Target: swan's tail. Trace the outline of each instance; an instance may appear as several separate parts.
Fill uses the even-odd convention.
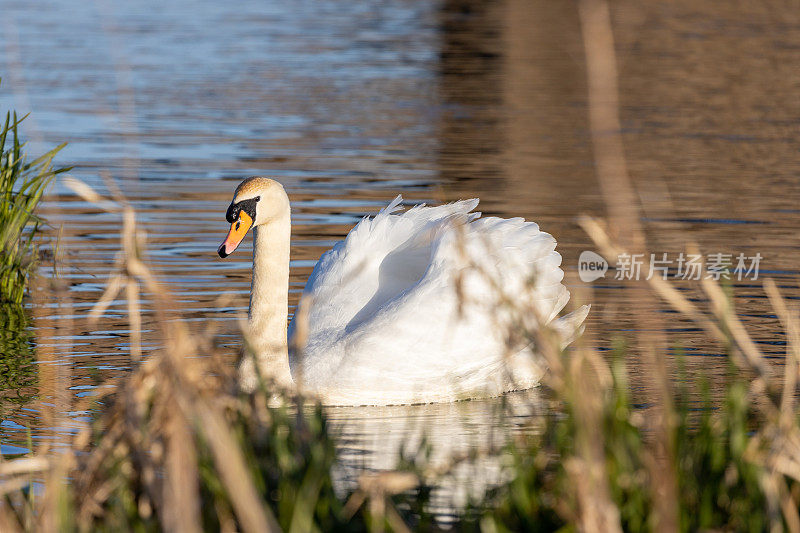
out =
[[[564,316],[553,320],[550,325],[558,332],[561,338],[561,348],[564,348],[580,336],[583,332],[585,327],[583,323],[589,312],[591,305],[583,305],[578,309]]]

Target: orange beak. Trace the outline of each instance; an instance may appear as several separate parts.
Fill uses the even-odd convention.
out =
[[[242,241],[253,223],[252,219],[245,211],[241,211],[237,220],[231,224],[230,230],[225,240],[220,246],[217,252],[222,259],[233,253]]]

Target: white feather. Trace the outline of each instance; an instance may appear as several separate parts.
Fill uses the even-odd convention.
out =
[[[555,250],[556,240],[533,223],[521,219],[479,218],[481,213],[472,213],[479,201],[475,199],[434,207],[416,206],[401,214],[394,214],[403,199],[399,196],[373,218],[365,218],[319,260],[304,289],[311,302],[308,317],[308,339],[304,349],[290,361],[292,375],[299,385],[318,394],[325,402],[346,405],[433,402],[492,395],[535,385],[545,369],[532,346],[508,347],[508,329],[515,312],[504,303],[503,295],[523,309],[533,309],[560,334],[565,345],[578,335],[589,306],[556,320],[570,296],[562,282],[561,257]],[[294,321],[289,328],[290,338],[294,330]]]

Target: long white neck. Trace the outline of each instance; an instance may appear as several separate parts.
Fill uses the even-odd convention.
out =
[[[250,340],[256,355],[261,373],[274,379],[283,386],[292,386],[288,357],[287,336],[288,294],[291,222],[288,207],[285,213],[254,229],[254,249],[251,293],[249,313]]]

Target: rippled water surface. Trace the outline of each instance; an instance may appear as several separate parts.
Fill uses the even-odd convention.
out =
[[[201,328],[216,325],[225,349],[235,356],[240,343],[235,320],[248,304],[250,256],[247,247],[222,262],[215,252],[227,229],[224,214],[235,186],[243,176],[258,174],[280,179],[293,201],[292,306],[317,258],[361,219],[401,193],[408,204],[479,196],[484,214],[532,218],[558,239],[568,283],[575,288],[578,254],[593,248],[574,220],[579,213],[605,214],[594,173],[587,124],[585,73],[577,12],[571,3],[521,0],[498,2],[446,1],[280,2],[98,1],[88,2],[0,0],[0,107],[33,113],[24,125],[32,153],[68,140],[58,161],[75,166],[72,174],[103,190],[102,173],[112,176],[136,208],[147,235],[149,260],[173,292],[184,316]],[[761,274],[776,277],[788,297],[797,298],[800,167],[800,24],[796,16],[760,3],[721,11],[707,1],[613,4],[621,81],[621,111],[630,171],[644,204],[650,251],[675,257],[692,241],[709,253],[762,255]],[[81,201],[58,184],[44,207],[53,226],[63,225],[61,275],[69,286],[68,298],[48,301],[33,323],[37,331],[51,334],[52,370],[71,380],[74,404],[106,378],[123,376],[130,368],[126,303],[117,301],[97,324],[89,324],[85,315],[101,294],[119,245],[120,220]],[[416,438],[424,425],[442,450],[468,450],[536,426],[525,409],[500,421],[492,400],[456,406],[333,409],[329,412],[342,434],[343,480],[353,479],[359,469],[389,467],[401,442]],[[603,349],[633,328],[613,272],[591,285],[590,341]],[[734,282],[738,312],[761,346],[781,364],[784,337],[756,279]],[[46,427],[20,392],[7,389],[0,434],[5,453],[29,446],[27,436],[61,443],[68,428]],[[665,313],[661,326],[688,355],[690,368],[720,375],[726,366],[718,348],[676,316]],[[484,464],[481,475],[464,475],[472,487],[496,476],[497,465]],[[517,403],[539,405],[535,390]],[[145,330],[145,353],[158,346]],[[682,290],[694,291],[691,282],[671,281]],[[145,314],[145,329],[152,329],[152,315]],[[646,390],[644,375],[633,384]]]

